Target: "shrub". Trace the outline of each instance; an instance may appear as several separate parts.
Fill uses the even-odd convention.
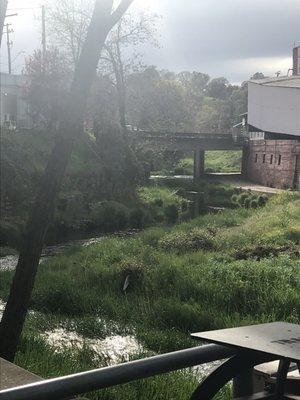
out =
[[[130,222],[130,226],[134,228],[139,228],[137,229],[144,227],[146,222],[145,219],[145,211],[141,208],[135,208],[130,212],[130,216],[129,218]]]
[[[163,205],[163,200],[159,198],[155,199],[153,203],[155,206],[162,207]]]
[[[189,232],[174,232],[166,235],[160,239],[159,244],[162,248],[168,251],[173,250],[180,252],[184,252],[201,250],[210,250],[214,247],[213,238],[210,232],[196,228]]]
[[[22,238],[22,227],[11,223],[2,221],[1,223],[0,221],[0,240],[1,246],[5,246],[10,247],[19,248],[21,244]]]
[[[286,236],[287,236],[287,238],[297,244],[300,244],[300,226],[292,226],[288,228]]]
[[[238,195],[236,194],[234,194],[231,196],[231,200],[232,204],[237,205],[238,203]]]
[[[166,206],[164,210],[165,218],[166,216],[166,221],[169,223],[176,223],[178,219],[178,215],[179,215],[177,206],[175,205],[177,204],[171,204],[167,206]]]
[[[244,207],[246,208],[250,208],[251,200],[252,202],[251,197],[250,199],[249,197],[245,199],[244,202]]]
[[[254,209],[258,208],[259,205],[258,200],[259,199],[252,199],[250,202],[250,207]]]
[[[245,192],[241,193],[240,196],[239,194],[237,198],[237,202],[241,207],[245,205],[244,204],[245,200],[249,197],[249,193]]]
[[[257,199],[259,207],[260,206],[264,206],[268,200],[268,196],[264,195],[259,195]]]
[[[92,208],[92,215],[97,227],[102,230],[107,231],[112,231],[118,229],[124,229],[127,227],[129,220],[129,211],[127,207],[120,203],[113,201],[104,201],[106,202],[96,203]]]

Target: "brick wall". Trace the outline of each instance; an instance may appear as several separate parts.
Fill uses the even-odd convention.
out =
[[[284,189],[293,187],[295,183],[296,160],[300,155],[300,140],[250,140],[244,151],[244,160],[243,162],[244,174],[249,180],[266,186],[280,188]]]

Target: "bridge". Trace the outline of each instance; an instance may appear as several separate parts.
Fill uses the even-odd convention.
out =
[[[192,151],[194,152],[194,180],[197,181],[204,175],[205,151],[212,150],[239,150],[243,149],[246,139],[244,136],[235,136],[231,133],[218,134],[210,133],[184,133],[180,132],[168,133],[145,131],[132,131],[132,137],[135,143],[140,144],[147,148],[158,149],[156,148],[172,151],[180,150],[185,152]]]

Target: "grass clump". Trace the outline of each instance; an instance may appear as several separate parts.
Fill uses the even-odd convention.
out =
[[[160,223],[164,222],[168,224],[172,224],[176,223],[182,213],[187,207],[187,200],[180,196],[177,189],[172,189],[167,187],[157,185],[141,187],[138,192],[140,200],[144,206],[148,209],[152,216],[153,220]]]
[[[166,235],[161,238],[159,242],[160,247],[167,251],[171,251],[173,250],[181,253],[200,250],[212,250],[214,245],[213,240],[211,233],[201,229],[196,228],[188,232],[173,232]]]
[[[268,196],[264,194],[263,195],[259,195],[255,194],[249,190],[248,191],[240,193],[239,195],[234,193],[231,197],[231,202],[234,206],[238,207],[251,208],[256,208],[265,206],[268,200]]]

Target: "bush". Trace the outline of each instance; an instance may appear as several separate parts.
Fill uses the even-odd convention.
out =
[[[196,228],[189,232],[174,232],[166,235],[160,239],[159,244],[163,249],[168,251],[173,250],[183,253],[184,252],[201,250],[211,250],[214,246],[212,234],[204,230],[198,229],[200,228]]]
[[[236,194],[234,194],[231,196],[231,200],[232,204],[237,205],[238,203],[238,195]]]
[[[178,214],[178,209],[176,205],[177,204],[169,204],[171,205],[166,206],[164,210],[165,218],[166,216],[166,221],[169,223],[176,223],[178,219],[179,213]]]
[[[92,208],[92,215],[96,225],[98,229],[106,231],[111,231],[119,229],[124,229],[128,226],[129,218],[129,211],[127,207],[120,203],[113,201],[104,201],[106,202],[96,203]]]
[[[300,244],[300,226],[292,226],[288,228],[287,233],[287,238],[297,244]]]
[[[244,205],[245,200],[249,197],[249,193],[244,192],[242,193],[241,194],[237,196],[237,202],[239,205],[239,206],[243,207]]]
[[[22,227],[11,223],[2,221],[1,223],[0,221],[0,240],[1,246],[9,247],[18,248],[21,246],[22,236]]]
[[[237,195],[236,194],[232,195],[231,200],[232,204],[247,208],[256,208],[264,206],[267,202],[268,200],[268,196],[266,195],[256,195],[249,190],[246,192],[242,192],[241,194]]]
[[[245,199],[244,202],[244,207],[246,208],[250,208],[251,201],[252,201],[250,197],[249,197]]]
[[[257,199],[259,207],[260,206],[264,206],[268,200],[268,196],[264,195],[259,195]]]
[[[139,229],[144,227],[146,223],[146,216],[145,211],[141,208],[134,208],[130,213],[129,222],[130,220],[130,226],[134,228],[138,228]]]
[[[250,207],[254,209],[258,208],[259,205],[258,200],[259,199],[255,199],[255,198],[251,200],[250,203]]]
[[[163,200],[159,198],[155,199],[153,203],[155,206],[162,207],[163,205]]]

